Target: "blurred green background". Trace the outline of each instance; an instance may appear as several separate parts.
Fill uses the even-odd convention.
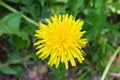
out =
[[[100,79],[107,64],[113,55],[113,54],[120,44],[120,0],[0,0],[0,80],[100,80]],[[37,23],[41,22],[45,22],[45,18],[50,18],[51,15],[61,14],[65,14],[67,13],[72,14],[76,19],[80,19],[84,20],[85,23],[82,30],[86,30],[86,34],[83,36],[88,39],[88,43],[83,49],[87,55],[85,57],[86,60],[81,64],[77,63],[77,67],[70,67],[68,71],[65,71],[64,67],[61,67],[57,69],[53,67],[49,67],[46,62],[47,61],[41,61],[35,54],[35,50],[33,44],[35,40],[34,39],[35,29],[39,28]],[[106,77],[106,80],[120,80],[120,54],[118,54],[113,63]],[[8,5],[10,6],[6,6],[6,4]],[[4,2],[5,4],[2,3]],[[9,8],[12,7],[14,8]]]

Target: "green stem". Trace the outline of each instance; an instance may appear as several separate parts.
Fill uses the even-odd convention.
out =
[[[101,80],[105,80],[105,78],[110,68],[110,67],[115,59],[117,55],[120,51],[120,45],[116,50],[111,58],[108,63],[105,69],[101,78]]]
[[[8,5],[2,1],[0,1],[0,5],[13,12],[14,13],[20,13],[23,18],[29,22],[35,25],[35,26],[39,26],[39,24],[33,20],[21,13],[15,9]]]
[[[20,59],[15,60],[10,62],[7,62],[3,64],[0,64],[0,69],[11,64],[15,64],[20,63],[23,61]],[[33,56],[29,55],[27,56],[23,59],[27,60],[31,58]]]
[[[28,17],[23,14],[21,14],[24,19],[33,24],[34,24],[34,25],[39,27],[39,24]]]

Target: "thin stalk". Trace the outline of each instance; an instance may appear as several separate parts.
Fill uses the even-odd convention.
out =
[[[109,61],[105,69],[101,78],[101,80],[105,80],[105,78],[110,68],[110,67],[115,59],[117,55],[120,51],[120,45],[113,54],[113,55]]]
[[[22,61],[22,59],[18,59],[10,62],[7,62],[3,64],[0,64],[0,69],[11,64],[21,63]],[[23,59],[28,60],[33,56],[29,55],[27,56]]]
[[[39,27],[39,24],[28,17],[23,14],[21,14],[22,17],[29,22],[33,24],[34,24],[34,25]]]
[[[0,1],[0,5],[4,7],[14,13],[18,13],[21,14],[22,17],[27,21],[35,25],[35,26],[39,26],[39,24],[33,20],[21,13],[12,7],[2,1]]]

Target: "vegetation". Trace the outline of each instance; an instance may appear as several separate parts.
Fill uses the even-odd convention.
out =
[[[20,79],[21,80],[119,80],[120,78],[120,23],[120,0],[0,0],[0,80],[16,80]],[[59,68],[51,67],[47,65],[47,60],[43,61],[36,56],[36,52],[34,48],[33,44],[35,41],[34,37],[35,31],[39,26],[39,22],[41,22],[46,23],[44,18],[50,18],[50,16],[58,14],[68,14],[66,13],[71,14],[78,19],[80,19],[84,20],[83,30],[87,31],[86,32],[84,36],[88,41],[87,45],[82,49],[86,52],[85,60],[81,65],[78,61],[76,67],[69,66],[70,68],[66,71],[64,66],[60,65]]]

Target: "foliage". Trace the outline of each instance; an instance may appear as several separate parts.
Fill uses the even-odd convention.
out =
[[[120,44],[120,4],[120,0],[1,0],[20,12],[16,13],[8,9],[8,11],[5,7],[1,6],[0,7],[0,73],[8,74],[13,75],[17,78],[15,79],[25,78],[24,73],[30,68],[34,66],[35,65],[30,65],[33,62],[41,61],[35,56],[35,51],[33,45],[34,40],[33,36],[35,33],[35,29],[39,27],[33,24],[23,16],[23,14],[30,18],[34,21],[38,22],[44,22],[45,24],[45,18],[50,18],[51,15],[58,14],[63,14],[68,13],[74,15],[77,19],[81,19],[85,21],[85,23],[82,29],[87,31],[85,35],[84,35],[88,40],[88,44],[84,47],[84,51],[87,53],[85,62],[81,64],[77,64],[77,67],[71,69],[67,71],[68,75],[69,76],[61,75],[64,71],[65,72],[64,68],[55,69],[53,68],[48,67],[50,71],[54,75],[52,79],[59,80],[69,80],[70,75],[75,80],[93,80],[95,76],[101,76],[103,71],[105,68],[107,63],[111,56],[111,55]],[[119,72],[120,66],[118,66],[120,62],[112,64],[112,69],[110,69],[110,71],[115,72]],[[77,75],[80,69],[81,73],[81,74]],[[42,62],[46,64],[46,61]],[[29,68],[28,65],[29,65],[31,66]],[[120,56],[119,54],[118,57]]]

